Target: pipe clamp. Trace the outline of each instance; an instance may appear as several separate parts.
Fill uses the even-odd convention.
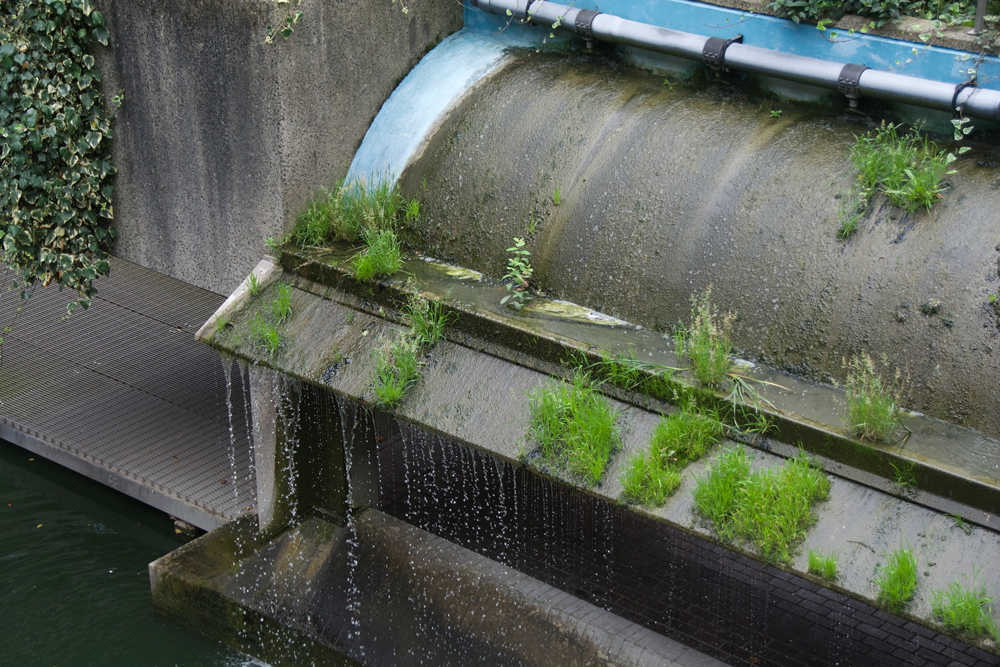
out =
[[[859,86],[861,73],[870,68],[864,65],[852,64],[847,64],[842,68],[838,77],[838,90],[848,98],[851,108],[857,107],[857,101],[860,97]]]
[[[951,104],[951,111],[954,118],[958,119],[964,117],[964,110],[965,102],[959,104],[958,99],[962,91],[967,88],[975,88],[977,84],[977,79],[975,73],[966,80],[956,85]]]
[[[588,50],[593,47],[594,37],[592,26],[595,17],[602,13],[588,9],[583,9],[578,12],[574,21],[574,27],[576,32],[581,35],[584,40]]]
[[[725,60],[725,52],[730,45],[734,43],[742,43],[743,39],[743,35],[739,34],[730,39],[726,39],[715,37],[711,37],[707,39],[703,47],[702,53],[703,61],[707,66],[716,71],[726,71]]]

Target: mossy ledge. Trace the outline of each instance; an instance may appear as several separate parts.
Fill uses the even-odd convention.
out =
[[[912,486],[922,491],[996,515],[1000,512],[1000,487],[966,476],[930,462],[902,455],[902,448],[874,446],[852,437],[846,429],[836,425],[820,423],[799,415],[765,407],[763,411],[772,422],[771,437],[747,443],[782,454],[783,447],[772,447],[771,439],[787,443],[796,443],[808,452],[887,480],[892,480],[900,468],[912,472]],[[600,351],[584,342],[527,326],[520,318],[486,311],[445,298],[443,311],[455,314],[445,334],[450,341],[550,374],[569,377],[571,363],[583,357],[593,364],[601,360]],[[358,280],[338,255],[306,250],[290,245],[281,250],[280,265],[285,271],[305,280],[349,293],[360,301],[347,305],[397,321],[402,321],[402,309],[414,292],[433,297],[417,281],[391,277],[372,283]],[[724,392],[703,387],[679,374],[667,380],[678,393],[692,396],[699,406],[731,413],[734,405]],[[666,412],[668,405],[640,393],[611,389],[607,394],[647,409]],[[912,501],[930,506],[925,499],[907,497]]]

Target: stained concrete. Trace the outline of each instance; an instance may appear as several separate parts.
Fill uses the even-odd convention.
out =
[[[909,408],[995,435],[1000,434],[1000,417],[991,388],[1000,386],[1000,330],[987,296],[998,291],[1000,154],[995,147],[978,145],[955,162],[949,189],[931,211],[903,212],[877,196],[853,239],[837,240],[839,195],[851,191],[857,175],[848,158],[855,135],[870,131],[863,118],[786,107],[777,119],[769,114],[770,100],[752,99],[738,89],[720,84],[699,90],[675,86],[597,58],[526,53],[514,64],[484,83],[462,103],[402,179],[404,191],[422,198],[422,217],[410,239],[424,253],[498,277],[504,274],[511,238],[527,236],[537,284],[554,295],[665,333],[690,317],[689,297],[713,285],[712,302],[737,314],[733,338],[741,353],[774,367],[820,381],[844,380],[843,358],[865,352],[906,373],[910,379],[904,402]],[[561,203],[552,202],[558,186]]]
[[[448,541],[375,510],[365,510],[347,528],[313,517],[267,543],[245,522],[232,524],[207,534],[149,565],[155,607],[191,627],[212,630],[212,635],[277,665],[310,664],[420,665],[433,664],[515,666],[725,667],[721,662]],[[272,639],[281,624],[287,644]]]
[[[818,527],[807,534],[807,546],[830,546],[832,539],[844,558],[843,574],[834,585],[836,590],[872,603],[876,593],[872,586],[875,565],[902,542],[921,547],[918,557],[950,564],[936,570],[919,586],[906,617],[932,628],[937,625],[929,609],[933,590],[980,567],[979,576],[994,591],[1000,578],[1000,536],[990,529],[950,530],[947,515],[857,483],[834,477],[830,500],[817,506]],[[260,309],[269,309],[276,285],[262,291],[236,310],[226,313],[230,324],[221,332],[207,325],[198,335],[215,346],[328,390],[347,401],[374,404],[375,354],[403,327],[387,318],[358,310],[363,303],[359,296],[285,275],[279,279],[298,286],[291,291],[292,315],[281,331],[285,344],[276,356],[264,353],[248,335],[248,324]],[[396,418],[481,451],[501,461],[519,464],[535,444],[528,438],[530,417],[527,394],[553,379],[546,373],[448,341],[442,341],[431,350],[420,378],[400,404],[388,412]],[[623,505],[621,478],[630,456],[648,446],[648,437],[659,417],[653,412],[609,398],[610,405],[617,411],[623,446],[611,456],[603,482],[593,487],[545,468],[539,469],[606,502]],[[686,469],[680,491],[662,508],[651,510],[630,505],[628,511],[638,512],[713,542],[719,538],[694,510],[690,489],[709,463],[704,460]],[[770,452],[756,451],[758,465],[778,465],[783,458]],[[806,578],[804,555],[790,564],[792,574]],[[752,544],[727,544],[727,548],[754,555]],[[864,557],[852,544],[866,544],[873,558]],[[995,645],[988,641],[978,644],[994,652]],[[923,544],[928,533],[938,542]],[[774,443],[787,449],[795,443]],[[387,289],[376,284],[371,291]]]
[[[125,259],[215,292],[229,295],[264,251],[266,238],[283,236],[313,193],[343,177],[367,128],[394,87],[429,48],[462,26],[461,5],[447,0],[421,0],[407,3],[408,13],[389,0],[310,0],[285,4],[262,0],[99,0],[93,4],[106,16],[111,35],[109,48],[94,45],[104,93],[108,98],[124,90],[125,101],[116,118],[113,157],[116,167],[115,224],[120,235],[114,252]],[[291,37],[264,44],[266,25],[279,25],[286,14],[297,9],[305,13]]]

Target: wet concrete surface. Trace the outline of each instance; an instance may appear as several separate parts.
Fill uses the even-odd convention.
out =
[[[818,524],[807,535],[806,547],[836,545],[842,554],[843,573],[835,588],[866,600],[872,600],[874,568],[891,549],[906,541],[915,548],[920,562],[931,561],[912,608],[912,618],[934,627],[928,612],[931,590],[980,567],[979,578],[994,592],[1000,582],[1000,537],[993,531],[971,526],[970,531],[948,529],[950,518],[907,500],[834,476],[830,499],[817,507]],[[433,433],[438,433],[509,463],[517,463],[520,455],[534,446],[525,440],[529,416],[526,393],[553,379],[547,374],[447,341],[437,344],[428,357],[421,378],[391,415]],[[285,343],[279,355],[267,356],[245,339],[247,322],[258,309],[269,307],[270,286],[231,317],[229,326],[211,344],[367,405],[373,403],[374,357],[389,332],[400,329],[400,325],[343,305],[359,301],[357,296],[301,282],[306,289],[293,290],[291,319],[284,331]],[[643,449],[659,415],[609,398],[618,413],[623,447],[610,460],[604,482],[594,488],[580,487],[584,493],[617,506],[621,501],[620,475],[631,453]],[[700,523],[692,513],[690,492],[693,476],[703,473],[707,462],[693,464],[686,472],[681,489],[665,507],[649,515],[714,541],[712,529]],[[776,465],[783,458],[767,452],[753,452],[760,465]],[[803,576],[804,556],[793,562],[793,571]],[[750,545],[735,545],[739,549],[754,552]],[[645,513],[640,507],[627,510]]]
[[[839,195],[848,191],[857,177],[847,155],[856,135],[870,130],[869,121],[839,112],[781,106],[781,117],[771,117],[772,100],[751,98],[739,88],[717,83],[706,88],[664,87],[663,81],[596,58],[528,53],[479,87],[452,115],[402,180],[405,191],[422,199],[422,218],[411,230],[410,240],[425,253],[496,276],[504,275],[510,238],[527,236],[538,283],[553,294],[663,333],[690,315],[689,297],[711,285],[714,303],[738,314],[733,338],[744,356],[812,380],[844,380],[843,358],[866,352],[909,374],[908,408],[1000,436],[1000,414],[990,387],[1000,387],[1000,332],[987,296],[998,288],[1000,172],[997,148],[980,144],[958,159],[943,199],[929,212],[905,213],[876,196],[856,235],[846,243],[837,239]],[[924,315],[920,306],[936,302],[940,307]],[[558,186],[561,204],[552,202]]]

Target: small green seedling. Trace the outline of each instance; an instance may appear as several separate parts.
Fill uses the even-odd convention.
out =
[[[258,277],[254,272],[249,275],[248,290],[252,296],[256,296],[259,292],[260,288],[260,283]]]
[[[773,118],[780,118],[782,114],[782,110],[771,110],[770,113],[770,117]]]
[[[561,201],[561,191],[559,185],[555,186],[552,199],[555,206],[559,206]]]
[[[530,282],[533,272],[529,258],[530,252],[524,248],[526,244],[524,238],[514,238],[514,246],[506,250],[513,255],[508,261],[507,272],[503,278],[508,294],[501,299],[501,305],[506,305],[520,311],[527,301],[534,297],[529,293]]]
[[[955,527],[959,528],[968,535],[970,535],[972,531],[970,524],[963,519],[961,512],[956,512],[958,513],[947,515],[955,521]]]

